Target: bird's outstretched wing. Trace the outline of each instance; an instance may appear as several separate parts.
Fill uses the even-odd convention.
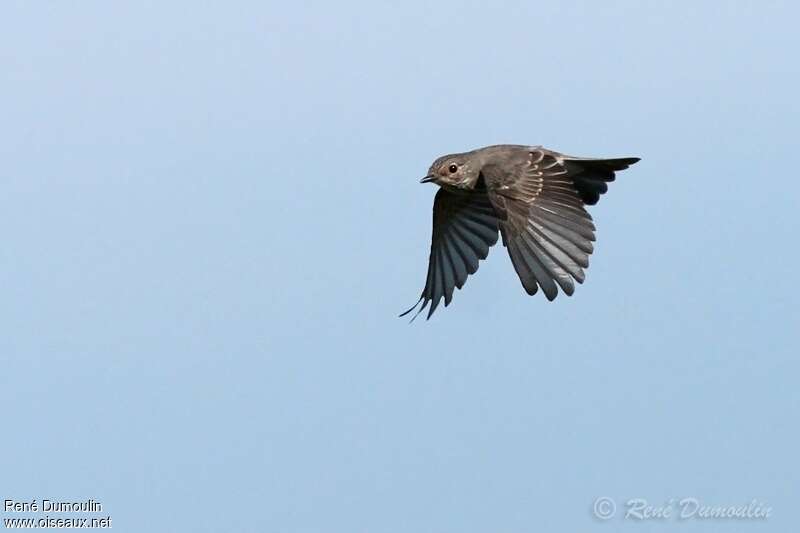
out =
[[[607,191],[607,183],[614,180],[614,171],[623,169],[636,162],[637,158],[615,159],[586,159],[574,158],[539,148],[532,148],[528,151],[521,150],[518,156],[499,164],[486,164],[482,171],[490,200],[501,219],[500,231],[516,271],[527,293],[533,295],[540,287],[550,301],[558,295],[558,287],[568,295],[574,294],[574,282],[583,283],[595,237],[595,227],[584,205],[597,203],[600,195]]]
[[[416,308],[419,303],[423,302],[414,318],[431,302],[427,318],[431,316],[444,296],[445,306],[449,305],[455,287],[462,288],[468,276],[476,272],[479,265],[479,260],[486,259],[490,247],[497,242],[500,222],[497,217],[495,210],[485,191],[452,191],[440,188],[435,197],[433,212],[433,226],[431,247],[426,282],[420,298],[415,305],[399,316],[404,316]]]

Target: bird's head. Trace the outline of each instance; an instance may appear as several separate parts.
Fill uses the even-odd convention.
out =
[[[477,181],[480,170],[466,154],[453,154],[438,158],[430,167],[427,175],[421,181],[421,183],[433,182],[441,186],[447,186],[466,189],[473,188],[476,181]]]

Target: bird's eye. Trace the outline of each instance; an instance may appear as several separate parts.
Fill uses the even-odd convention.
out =
[[[457,172],[458,168],[457,165],[453,164],[451,164],[448,169],[450,173],[454,173]]]

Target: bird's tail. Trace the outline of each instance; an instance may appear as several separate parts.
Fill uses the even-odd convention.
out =
[[[608,182],[614,181],[616,171],[622,171],[641,159],[634,157],[629,158],[601,159],[569,158],[565,158],[565,164],[584,203],[591,205],[596,204],[600,196],[608,190]]]

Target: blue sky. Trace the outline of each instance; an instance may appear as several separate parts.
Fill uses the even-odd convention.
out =
[[[799,449],[797,221],[798,8],[790,2],[292,3],[265,2],[187,2],[7,2],[0,10],[0,287],[1,498],[102,501],[117,531],[424,532],[615,531],[787,531],[794,523],[800,474]],[[584,286],[552,303],[525,295],[503,247],[496,247],[448,308],[411,325],[395,316],[415,301],[424,283],[434,186],[417,184],[435,156],[497,143],[538,144],[580,156],[640,156],[643,161],[622,174],[592,212],[599,237]],[[619,502],[643,497],[655,505],[690,496],[712,505],[743,505],[756,498],[774,510],[762,521],[597,521],[591,503],[603,495]]]

